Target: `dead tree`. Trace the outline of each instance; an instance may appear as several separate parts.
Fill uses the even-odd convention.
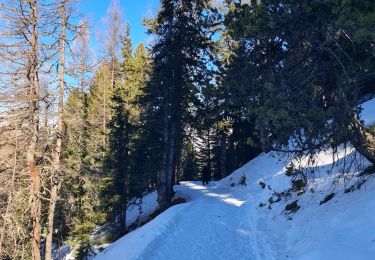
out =
[[[60,188],[61,184],[61,154],[62,150],[63,128],[64,99],[65,87],[65,58],[67,37],[66,33],[67,29],[67,0],[63,0],[60,2],[58,2],[59,7],[60,21],[61,31],[59,39],[59,82],[58,101],[58,105],[56,135],[56,144],[53,161],[53,172],[51,178],[51,189],[49,201],[48,216],[48,224],[47,229],[48,231],[46,239],[46,245],[45,260],[52,260],[52,244],[54,228],[54,223],[55,211],[58,198],[58,192]]]

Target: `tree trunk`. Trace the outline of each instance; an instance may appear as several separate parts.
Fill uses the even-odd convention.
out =
[[[171,123],[170,135],[170,139],[168,143],[168,147],[167,166],[167,175],[166,173],[167,181],[167,192],[168,192],[167,196],[168,202],[168,206],[170,206],[170,203],[172,199],[173,193],[173,187],[175,172],[175,150],[176,134],[176,130],[175,123]]]
[[[163,168],[159,171],[158,178],[158,198],[159,210],[162,212],[169,208],[171,203],[172,187],[171,189],[174,166],[174,161],[175,131],[176,131],[174,123],[171,123],[171,127],[165,127],[165,134],[167,141],[167,148],[163,160],[165,163]]]
[[[61,178],[60,174],[61,170],[61,155],[62,147],[63,125],[64,102],[65,82],[65,59],[66,37],[66,25],[67,21],[66,10],[66,0],[62,0],[60,9],[61,19],[61,24],[60,47],[60,60],[59,65],[60,69],[59,80],[59,92],[58,115],[56,137],[56,145],[53,166],[53,171],[52,178],[50,199],[49,203],[48,220],[48,225],[46,241],[46,251],[45,260],[52,260],[52,247],[54,227],[54,223],[55,211],[58,198],[58,194],[61,183]]]
[[[350,141],[357,151],[369,161],[373,164],[375,164],[375,134],[368,129],[360,123],[358,119],[353,117],[351,126],[350,127]]]
[[[40,95],[40,87],[38,74],[39,72],[39,40],[38,21],[39,17],[37,0],[30,1],[30,5],[32,12],[31,17],[32,21],[31,22],[32,38],[30,56],[30,69],[28,74],[29,84],[29,102],[30,124],[30,128],[31,136],[26,155],[26,160],[31,179],[31,216],[33,225],[32,238],[32,260],[41,260],[40,248],[41,234],[41,207],[40,188],[41,182],[40,173],[37,167],[36,160],[36,153],[37,145],[39,140],[38,137],[40,125],[40,109],[39,105]]]
[[[127,232],[127,226],[126,222],[127,214],[127,202],[126,200],[121,203],[120,221],[120,231],[121,235],[125,235]]]
[[[223,134],[220,143],[220,174],[221,178],[225,178],[227,175],[226,169],[227,153],[227,138],[225,134]]]
[[[51,189],[50,200],[48,214],[48,227],[46,240],[46,244],[45,251],[46,249],[45,256],[45,260],[51,260],[52,258],[52,245],[53,239],[54,223],[55,211],[58,198],[58,193],[60,186],[60,181],[56,180],[57,183],[54,183]]]
[[[32,185],[31,209],[31,215],[33,224],[32,239],[32,260],[40,260],[41,258],[40,252],[41,230],[41,212],[40,189],[40,175],[35,162],[35,144],[38,138],[33,138],[32,144],[29,147],[26,158],[29,172],[30,172]]]
[[[127,233],[127,225],[126,223],[127,213],[128,188],[129,184],[128,185],[129,177],[129,161],[128,157],[129,151],[128,145],[129,141],[129,131],[127,127],[125,129],[125,136],[124,141],[125,143],[122,152],[121,150],[122,155],[120,161],[120,165],[119,170],[122,171],[122,181],[123,179],[122,188],[122,195],[120,218],[120,231],[123,236]]]
[[[161,169],[158,173],[158,178],[157,189],[158,199],[157,199],[159,207],[160,212],[161,212],[165,211],[168,207],[167,200],[167,190],[166,177],[166,173],[165,169]]]

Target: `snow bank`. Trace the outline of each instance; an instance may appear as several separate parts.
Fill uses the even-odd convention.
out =
[[[142,199],[138,198],[132,200],[130,205],[127,210],[127,217],[126,222],[128,228],[134,224],[140,224],[148,220],[151,214],[155,212],[158,208],[157,197],[157,191],[146,193]],[[94,250],[97,253],[99,249],[105,248],[109,246],[105,241],[107,241],[107,237],[114,233],[118,228],[118,223],[107,223],[102,226],[98,227],[94,230],[90,236],[91,243],[95,245]],[[69,246],[65,245],[55,253],[55,258],[58,259],[73,260],[75,253]]]
[[[127,225],[128,227],[133,224],[137,221],[141,222],[147,220],[151,214],[155,212],[158,208],[157,197],[157,192],[155,191],[144,196],[142,200],[140,199],[136,199],[135,203],[131,205],[130,206],[127,211]]]
[[[134,259],[140,255],[140,253],[144,251],[151,242],[158,238],[162,239],[161,235],[167,231],[168,231],[168,228],[175,219],[177,217],[183,213],[188,204],[180,204],[169,209],[158,217],[152,221],[143,226],[143,227],[132,232],[115,242],[106,248],[102,253],[98,255],[95,259],[100,260],[130,259]]]

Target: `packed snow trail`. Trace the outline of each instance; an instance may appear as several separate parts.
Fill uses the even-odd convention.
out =
[[[244,201],[234,197],[229,193],[229,189],[210,187],[205,187],[192,183],[187,182],[182,184],[188,189],[192,189],[189,193],[195,193],[195,200],[186,208],[182,216],[173,223],[169,232],[167,232],[163,238],[154,241],[140,258],[141,259],[211,259],[254,259],[253,252],[251,245],[251,230],[246,217],[246,211],[241,206]]]
[[[183,182],[181,186],[177,186],[177,193],[186,197],[190,197],[191,201],[183,205],[173,207],[166,212],[165,217],[171,217],[169,220],[163,221],[163,214],[156,219],[145,226],[144,231],[138,230],[141,234],[131,233],[130,236],[139,235],[140,238],[138,246],[134,244],[134,238],[127,236],[123,238],[133,242],[127,247],[123,247],[127,241],[120,242],[121,246],[114,245],[109,247],[100,255],[95,259],[153,259],[157,260],[176,259],[182,260],[187,259],[223,259],[227,260],[244,259],[257,259],[254,238],[254,233],[251,226],[251,219],[247,215],[249,211],[244,200],[249,196],[245,188],[235,189],[219,187],[213,184],[206,186],[191,182]],[[159,219],[162,223],[158,223],[159,234],[155,236],[155,231],[152,227],[152,223]],[[135,247],[139,249],[139,244],[143,244],[142,249],[134,251]],[[151,235],[153,237],[147,240],[147,235]],[[160,229],[160,225],[165,226]]]

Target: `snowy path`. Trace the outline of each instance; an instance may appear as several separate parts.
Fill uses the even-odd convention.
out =
[[[226,189],[211,187],[206,187],[187,182],[183,184],[185,192],[193,196],[194,200],[190,204],[188,208],[185,208],[184,215],[177,219],[172,225],[170,231],[163,238],[155,240],[148,248],[145,253],[141,255],[139,259],[213,259],[254,259],[253,252],[251,245],[251,231],[246,218],[246,212],[242,206],[243,202],[229,193],[230,189]]]
[[[223,259],[227,260],[246,259],[258,259],[254,254],[257,250],[251,247],[256,244],[250,218],[246,203],[243,199],[249,196],[245,189],[224,188],[215,186],[204,186],[191,182],[185,182],[177,188],[177,192],[191,198],[191,202],[171,208],[151,222],[140,229],[119,240],[110,248],[95,259],[138,259],[147,260],[152,259],[159,260],[177,259],[181,260],[188,259]],[[157,220],[158,230],[154,229],[153,224]]]

